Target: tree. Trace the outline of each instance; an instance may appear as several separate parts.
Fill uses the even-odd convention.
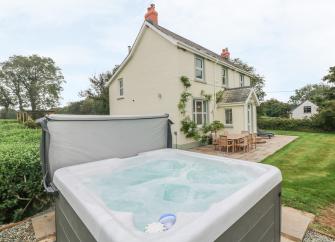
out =
[[[318,123],[320,127],[325,130],[334,131],[335,129],[335,100],[329,100],[331,101],[326,101],[323,108],[320,111],[320,112],[313,117]]]
[[[335,84],[335,66],[331,67],[330,67],[327,75],[323,77],[323,79],[321,80],[328,82],[330,84]]]
[[[236,65],[237,65],[244,70],[252,74],[253,76],[253,78],[251,78],[251,85],[255,90],[257,96],[260,101],[264,100],[264,98],[266,95],[266,94],[263,89],[265,85],[265,80],[264,76],[260,75],[261,74],[256,73],[256,69],[253,67],[248,65],[238,58],[234,59],[231,61]]]
[[[9,112],[10,107],[14,106],[15,102],[13,97],[7,87],[1,81],[0,86],[0,106],[3,106],[4,108],[3,117],[1,118],[7,118],[7,116]]]
[[[329,99],[329,95],[328,94],[330,90],[330,86],[329,85],[321,84],[316,84],[310,85],[310,84],[298,89],[295,90],[295,94],[290,97],[289,103],[293,104],[294,105],[298,105],[304,101],[309,100],[314,103],[320,107],[323,106],[324,102],[328,100]]]
[[[259,109],[260,115],[265,115],[271,117],[289,117],[290,107],[290,105],[288,104],[275,99],[271,99],[264,102],[262,102]]]
[[[323,77],[323,79],[322,80],[330,84],[331,85],[326,93],[327,99],[330,100],[334,100],[335,98],[335,66],[331,67],[330,67],[327,75]]]
[[[97,76],[90,77],[89,80],[91,84],[90,88],[84,91],[80,92],[80,96],[90,99],[92,99],[96,102],[95,106],[99,109],[96,110],[98,114],[108,114],[109,112],[109,94],[108,87],[106,87],[106,83],[109,81],[112,76],[112,72],[106,71],[108,72],[100,74]]]
[[[17,100],[20,111],[27,107],[30,107],[32,111],[47,109],[57,106],[59,104],[60,94],[62,90],[61,86],[65,81],[60,69],[51,58],[43,57],[36,55],[32,55],[30,56],[13,56],[9,58],[9,60],[2,63],[0,65],[1,80],[4,80],[8,87],[15,96]]]

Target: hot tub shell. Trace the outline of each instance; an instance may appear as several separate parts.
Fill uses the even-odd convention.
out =
[[[41,145],[41,156],[46,190],[55,194],[56,210],[56,229],[57,241],[148,241],[204,242],[215,241],[266,241],[280,241],[281,204],[280,200],[281,188],[281,176],[279,171],[274,167],[242,161],[177,150],[167,149],[171,147],[171,135],[170,122],[167,115],[122,117],[66,116],[52,115],[41,121],[43,129],[43,135]],[[97,160],[107,159],[96,163],[105,163],[106,165],[124,161],[117,158],[160,153],[164,155],[165,152],[181,153],[228,162],[240,163],[244,165],[265,167],[267,171],[265,175],[260,178],[258,182],[236,192],[222,203],[224,207],[219,207],[214,204],[209,210],[204,212],[205,222],[183,227],[174,234],[165,231],[161,236],[135,236],[127,231],[122,224],[108,216],[108,209],[102,204],[97,204],[94,198],[75,178],[73,174],[89,167],[94,168]],[[122,138],[130,130],[132,135],[143,137],[143,142],[137,138],[133,141],[129,141]],[[110,148],[106,143],[110,138],[110,143],[116,144],[116,149]],[[216,225],[209,229],[206,223],[206,219]],[[85,195],[89,198],[86,202],[82,199]],[[137,148],[132,148],[129,143],[135,144]],[[103,152],[98,154],[94,151],[101,151],[102,148]],[[213,223],[216,217],[218,223]],[[98,138],[102,135],[102,141]],[[96,145],[97,141],[100,145]]]
[[[135,158],[113,159],[70,167],[60,169],[55,173],[54,182],[60,193],[56,200],[56,214],[57,236],[62,241],[80,241],[85,237],[85,241],[157,241],[203,242],[216,241],[280,241],[280,183],[281,177],[279,172],[275,167],[238,160],[184,151],[168,149],[164,149],[137,155]],[[137,159],[142,160],[163,157],[179,157],[187,156],[228,163],[241,166],[241,168],[249,168],[251,173],[254,166],[267,170],[264,174],[252,182],[221,201],[210,206],[210,208],[200,214],[196,221],[190,220],[188,225],[183,225],[179,228],[177,223],[173,231],[165,232],[159,235],[150,235],[137,231],[130,225],[131,221],[121,214],[115,214],[93,193],[82,184],[80,180],[88,175],[99,174],[104,170],[117,169],[127,167],[127,163]],[[182,215],[177,214],[180,220]]]
[[[268,242],[272,241],[276,242],[280,242],[281,207],[280,198],[280,193],[281,189],[280,185],[277,185],[250,209],[228,229],[221,234],[215,241],[218,242],[231,242],[240,241],[251,242],[255,241]],[[85,241],[90,242],[97,241],[77,214],[63,196],[61,193],[56,198],[56,233],[57,241]]]

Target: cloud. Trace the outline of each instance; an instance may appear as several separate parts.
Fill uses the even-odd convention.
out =
[[[282,91],[293,90],[309,83],[318,83],[329,67],[335,64],[335,34],[333,30],[335,2],[331,0],[316,1],[312,0],[256,0],[252,1],[240,0],[158,0],[154,2],[159,15],[159,24],[218,53],[224,47],[229,47],[233,58],[238,57],[252,65],[267,78],[266,90],[272,92],[267,96],[287,100],[291,93],[273,93],[273,91]],[[119,64],[127,54],[127,46],[132,44],[141,26],[146,8],[152,1],[146,0],[60,0],[56,1],[46,0],[32,0],[28,1],[0,1],[0,48],[0,60],[14,54],[29,54],[36,53],[52,57],[63,70],[64,76],[72,82],[65,86],[64,101],[73,100],[79,91],[88,86],[87,77],[93,74],[112,69],[115,64]]]

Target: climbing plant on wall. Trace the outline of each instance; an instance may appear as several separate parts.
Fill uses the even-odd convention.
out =
[[[206,94],[204,90],[201,90],[201,91],[200,95],[203,96],[205,101],[210,101],[212,97],[212,95],[210,94]]]
[[[221,90],[217,92],[216,95],[216,103],[218,103],[222,101],[223,99],[224,92],[225,91]]]
[[[184,91],[181,93],[179,102],[178,103],[178,108],[183,118],[181,121],[181,126],[180,131],[184,133],[187,138],[192,138],[197,141],[201,141],[203,143],[208,143],[209,139],[209,133],[215,132],[224,127],[219,121],[213,121],[213,123],[205,125],[200,129],[195,122],[186,114],[186,105],[189,100],[192,96],[191,92],[189,92],[189,88],[191,87],[191,83],[188,77],[184,76],[180,76],[180,80],[184,87]],[[209,102],[212,98],[212,94],[206,94],[204,90],[201,90],[200,94],[204,100]],[[222,90],[221,100],[223,95],[223,91]],[[218,102],[217,97],[216,98],[216,102]]]

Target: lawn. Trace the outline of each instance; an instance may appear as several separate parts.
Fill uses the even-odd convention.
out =
[[[276,134],[299,136],[296,140],[286,146],[261,162],[276,166],[281,170],[283,176],[282,191],[282,200],[285,205],[309,212],[319,215],[327,208],[335,203],[335,133],[316,133],[288,131],[275,131]],[[335,228],[325,231],[330,233],[335,234]]]

